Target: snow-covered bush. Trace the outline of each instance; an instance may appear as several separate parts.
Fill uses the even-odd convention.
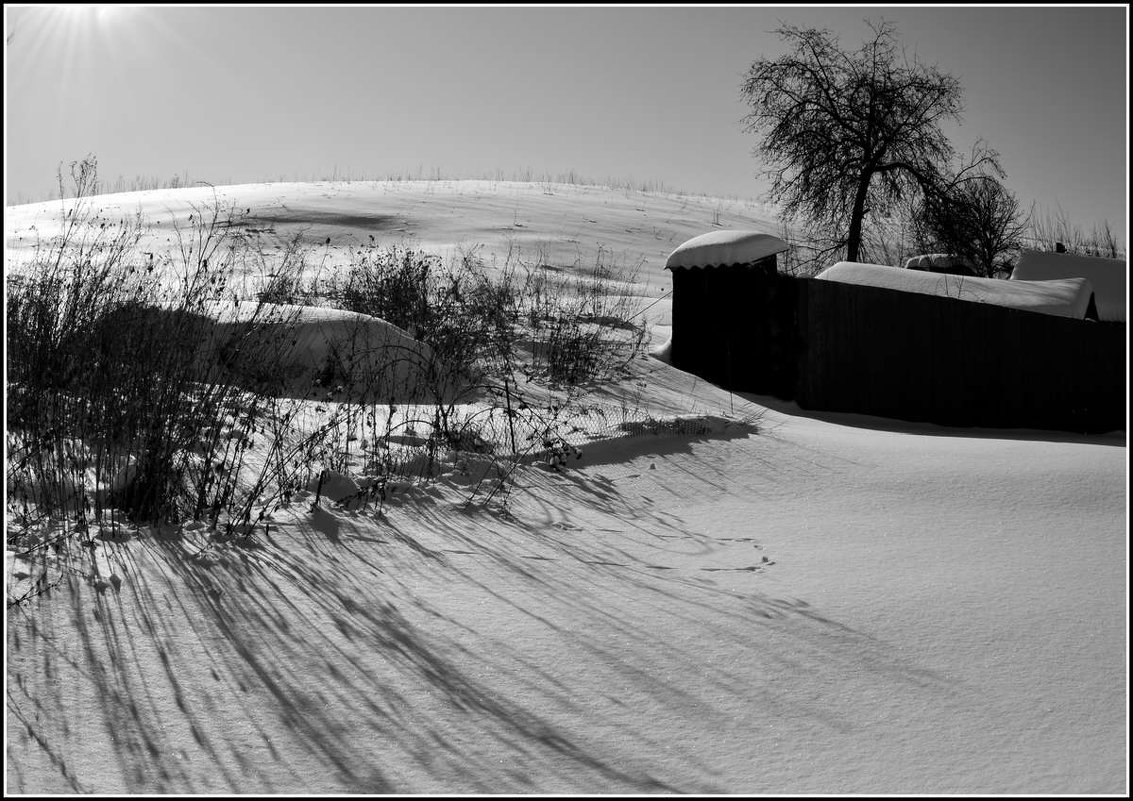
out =
[[[123,515],[143,524],[200,521],[219,536],[246,535],[325,471],[370,476],[361,503],[382,495],[391,482],[431,479],[466,455],[493,466],[471,485],[472,497],[489,481],[496,498],[518,465],[556,437],[579,386],[612,376],[640,351],[645,331],[612,283],[613,269],[601,259],[589,276],[553,281],[542,268],[488,267],[472,252],[448,265],[424,252],[371,245],[337,278],[321,282],[304,275],[309,251],[296,239],[281,253],[267,253],[249,233],[246,215],[220,205],[193,208],[186,227],[173,220],[173,246],[164,254],[141,253],[142,218],[113,223],[93,212],[88,196],[98,184],[93,160],[76,171],[76,198],[57,237],[39,246],[33,264],[10,282],[6,306],[8,369],[8,511],[26,524],[35,519],[59,520],[70,533],[85,532],[90,521]],[[252,288],[235,279],[258,270],[264,280]],[[18,541],[30,528],[18,524],[8,531]]]
[[[80,203],[58,240],[40,249],[33,271],[12,287],[7,303],[9,449],[18,457],[9,470],[9,490],[44,514],[91,512],[100,517],[107,504],[146,520],[168,520],[226,505],[232,489],[221,480],[235,469],[263,402],[228,381],[206,309],[225,296],[234,252],[223,232],[227,222],[219,210],[199,215],[181,264],[155,265],[133,249],[142,222],[136,220],[116,225],[100,220]],[[29,492],[30,487],[52,486],[61,473],[85,489],[78,497]],[[241,422],[242,436],[222,438],[216,424],[228,415]],[[129,461],[136,465],[128,482],[112,485]],[[270,363],[274,344],[257,355],[261,361]],[[179,280],[169,282],[158,276],[179,272]],[[56,458],[70,448],[70,457]]]
[[[90,209],[89,194],[96,185],[94,162],[86,162],[75,172],[76,202],[66,213],[61,234],[38,247],[33,265],[11,284],[6,303],[8,507],[26,521],[32,517],[66,519],[80,532],[88,519],[123,514],[138,521],[157,522],[204,519],[214,526],[247,523],[252,509],[277,495],[288,462],[282,457],[302,447],[285,429],[290,412],[281,414],[279,399],[233,378],[233,333],[215,322],[217,304],[231,304],[230,278],[246,254],[244,242],[232,234],[239,216],[218,206],[194,209],[188,230],[175,226],[176,247],[160,259],[137,250],[143,220],[107,221]],[[270,373],[288,349],[285,337],[242,337],[241,357]],[[245,318],[242,336],[276,324],[255,303]],[[275,433],[277,442],[259,444],[267,456],[251,469],[249,458],[264,431]],[[9,537],[21,537],[20,526],[9,530]]]

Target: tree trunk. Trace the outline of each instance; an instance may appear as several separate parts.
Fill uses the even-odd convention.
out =
[[[847,240],[847,261],[854,262],[858,261],[861,246],[863,222],[866,201],[869,185],[873,172],[867,170],[860,176],[852,209]]]

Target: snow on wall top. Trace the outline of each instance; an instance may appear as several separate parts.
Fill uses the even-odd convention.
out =
[[[699,235],[678,246],[669,256],[666,262],[666,269],[719,266],[750,263],[787,250],[789,246],[786,242],[772,235],[750,230],[722,230]]]
[[[1084,278],[1038,281],[1015,281],[943,274],[901,269],[883,265],[847,262],[839,262],[816,275],[816,279],[876,287],[984,303],[1076,319],[1085,318],[1093,290],[1090,281]]]
[[[1043,281],[1076,277],[1088,279],[1094,288],[1096,308],[1100,320],[1127,321],[1127,261],[1123,260],[1045,252],[1023,249],[1010,278],[1016,281]]]

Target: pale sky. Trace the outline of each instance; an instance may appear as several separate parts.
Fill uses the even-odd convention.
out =
[[[7,204],[47,198],[59,165],[95,153],[103,179],[182,175],[216,184],[331,176],[380,177],[394,173],[464,177],[575,172],[584,177],[630,179],[697,193],[759,198],[767,187],[756,178],[755,136],[743,133],[740,83],[752,60],[785,52],[774,30],[779,23],[830,28],[853,50],[866,36],[865,18],[892,20],[905,47],[959,79],[964,89],[965,122],[950,133],[960,152],[982,137],[1002,155],[1008,185],[1026,206],[1060,207],[1083,228],[1106,218],[1125,243],[1128,208],[1128,13],[1125,6],[1093,7],[601,7],[100,7],[5,7],[5,187]]]

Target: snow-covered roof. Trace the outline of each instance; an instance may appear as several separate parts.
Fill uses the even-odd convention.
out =
[[[974,275],[971,264],[961,257],[947,254],[934,253],[915,256],[908,259],[905,264],[905,269],[917,270],[940,273],[961,271],[970,275]]]
[[[1081,320],[1086,316],[1093,290],[1090,281],[1084,278],[1071,278],[1042,281],[1015,281],[943,274],[901,269],[883,265],[848,262],[839,262],[818,274],[816,279],[897,290],[990,304]]]
[[[1127,321],[1127,261],[1123,260],[1046,252],[1023,249],[1011,276],[1014,281],[1042,281],[1067,278],[1087,278],[1093,286],[1099,320]]]
[[[787,250],[790,246],[781,239],[769,234],[748,230],[721,230],[700,235],[685,242],[676,248],[667,259],[666,269],[723,266],[734,264],[747,264]]]

